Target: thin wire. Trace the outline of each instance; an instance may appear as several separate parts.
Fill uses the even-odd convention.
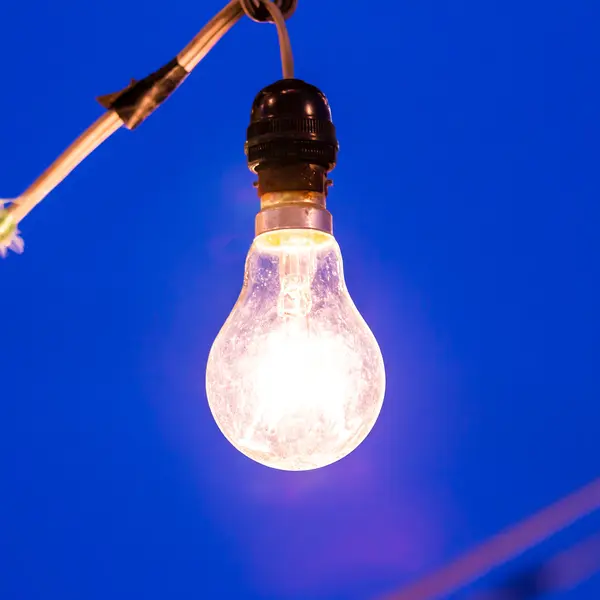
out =
[[[481,591],[476,591],[467,597],[471,600],[533,600],[558,592],[568,591],[583,583],[600,571],[600,535],[595,534],[544,561],[538,560],[522,569],[518,569],[486,589]]]
[[[7,211],[17,223],[21,220],[58,185],[91,153],[122,126],[123,122],[113,110],[104,114],[69,146],[29,187],[19,198],[15,199]]]
[[[4,211],[4,215],[10,218],[15,227],[21,221],[88,156],[123,125],[123,121],[113,110],[109,110],[71,144],[18,198],[12,199],[9,207]],[[190,73],[218,42],[245,14],[239,0],[231,0],[216,16],[215,15],[177,56],[177,63]],[[294,78],[294,65],[291,44],[284,17],[279,7],[268,0],[260,0],[269,12],[277,29],[279,40],[283,74],[283,78]],[[0,250],[9,246],[10,240],[0,240]]]
[[[294,62],[291,43],[284,16],[278,6],[269,0],[261,0],[264,6],[269,12],[276,26],[279,40],[280,52],[282,65],[283,79],[289,79],[294,78]]]
[[[232,0],[209,22],[177,56],[177,61],[186,71],[191,72],[229,30],[244,16],[244,12],[240,4],[239,0]]]
[[[544,566],[544,570],[550,574],[554,581],[556,591],[570,589],[590,578],[600,571],[600,535],[594,535],[554,557]]]
[[[600,509],[600,478],[590,484],[541,511],[524,521],[497,535],[444,568],[396,593],[387,596],[385,600],[434,600],[443,598],[487,573],[496,567],[514,558],[585,516]]]

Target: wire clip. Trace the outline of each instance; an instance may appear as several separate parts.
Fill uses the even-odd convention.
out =
[[[189,73],[178,63],[177,59],[173,59],[163,67],[139,81],[132,80],[129,86],[120,91],[97,98],[98,102],[106,109],[115,111],[128,129],[133,130],[138,126],[160,106],[179,86],[185,79]]]
[[[257,22],[273,22],[273,19],[269,11],[264,5],[264,1],[272,1],[270,0],[239,0],[241,8],[248,17]],[[273,0],[273,2],[279,9],[286,20],[295,12],[297,5],[297,0]]]

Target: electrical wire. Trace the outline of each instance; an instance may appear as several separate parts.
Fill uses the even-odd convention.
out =
[[[549,594],[571,590],[592,577],[600,571],[600,535],[592,535],[583,541],[552,557],[543,561],[539,561],[506,576],[499,582],[484,591],[475,591],[466,597],[470,600],[536,600]]]
[[[43,174],[33,182],[19,198],[15,199],[8,210],[17,224],[60,183],[91,153],[122,126],[123,122],[114,111],[109,111],[103,115],[66,149]]]
[[[240,0],[232,0],[214,17],[205,26],[177,56],[177,61],[186,71],[191,72],[229,30],[244,16],[244,12],[239,1]]]
[[[286,26],[285,19],[280,9],[272,2],[263,0],[263,4],[270,14],[276,26],[278,34],[283,74],[283,79],[289,79],[294,78],[294,63],[293,56],[289,34]]]
[[[23,247],[22,241],[18,236],[18,224],[56,187],[86,158],[99,146],[124,125],[124,121],[115,109],[110,109],[74,141],[19,197],[8,200],[0,200],[0,255],[4,256],[8,248],[21,253]],[[189,74],[220,40],[244,15],[247,9],[241,0],[231,0],[216,16],[212,18],[177,56],[176,63]],[[284,78],[294,78],[294,64],[290,40],[283,13],[277,5],[270,0],[255,0],[255,4],[260,1],[268,11],[277,29],[279,41],[283,75]],[[148,114],[152,113],[169,94],[166,94]]]
[[[199,63],[244,14],[245,8],[239,0],[233,0],[217,14],[177,56],[178,63],[189,72]],[[278,5],[270,0],[256,0],[255,4],[262,4],[268,11],[276,27],[279,40],[283,78],[294,78],[294,63],[291,43],[284,16]]]
[[[396,593],[386,596],[385,600],[435,600],[448,597],[451,593],[484,575],[493,569],[525,552],[525,551],[584,517],[600,509],[600,478],[509,529],[497,535],[465,555],[434,573]]]

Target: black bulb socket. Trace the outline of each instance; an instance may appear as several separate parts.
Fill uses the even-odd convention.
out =
[[[260,90],[253,103],[245,148],[249,169],[258,175],[259,194],[280,191],[310,191],[326,193],[328,184],[327,174],[336,165],[339,146],[328,100],[318,88],[299,79],[282,79]]]

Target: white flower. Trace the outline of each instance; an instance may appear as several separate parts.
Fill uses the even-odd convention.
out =
[[[17,253],[22,253],[24,248],[24,241],[18,234],[20,233],[17,227],[17,225],[11,213],[4,209],[6,201],[0,200],[0,257],[6,257],[8,250],[12,250]]]

